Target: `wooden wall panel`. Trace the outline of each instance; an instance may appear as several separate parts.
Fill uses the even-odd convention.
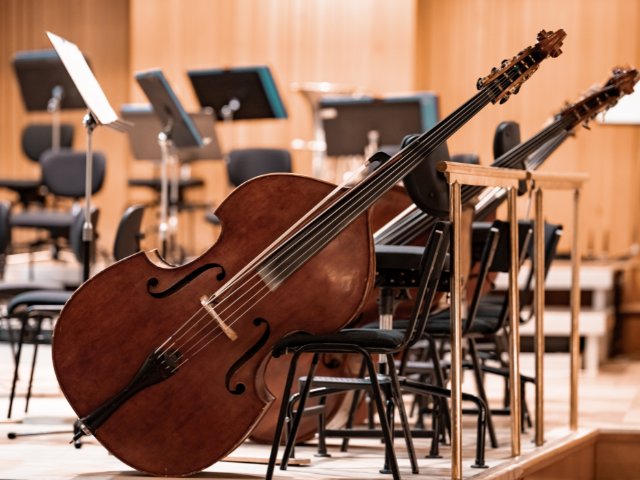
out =
[[[95,74],[113,104],[118,105],[126,100],[129,91],[128,68],[129,59],[128,0],[112,0],[108,2],[100,0],[1,0],[0,5],[0,99],[2,106],[0,114],[0,178],[38,178],[39,168],[22,156],[20,144],[20,132],[26,123],[34,121],[49,122],[48,114],[26,113],[10,63],[15,52],[23,50],[50,49],[51,45],[45,35],[46,29],[77,43],[90,60]],[[94,134],[94,148],[104,151],[108,160],[106,181],[103,189],[94,199],[101,208],[100,231],[102,244],[111,251],[112,240],[117,220],[125,207],[126,171],[126,140],[123,135],[106,128],[98,128]],[[76,127],[75,148],[81,149],[86,147],[85,133],[82,127],[83,111],[71,111],[62,113],[62,120],[71,123]],[[0,192],[4,199],[12,196],[6,192]]]
[[[489,106],[450,141],[451,152],[474,151],[480,153],[483,163],[490,163],[493,128],[504,118],[519,121],[524,139],[535,133],[554,112],[594,83],[604,79],[613,65],[621,63],[640,64],[639,35],[640,4],[623,0],[452,0],[371,1],[347,0],[111,0],[1,0],[0,5],[0,96],[3,106],[0,116],[0,177],[36,176],[37,169],[20,157],[19,130],[30,119],[46,119],[46,115],[27,115],[22,105],[9,61],[16,50],[50,47],[43,33],[47,28],[73,40],[90,56],[96,75],[116,108],[128,101],[145,101],[133,78],[134,71],[161,66],[188,108],[197,108],[186,73],[186,69],[268,63],[272,67],[291,117],[285,121],[240,122],[230,130],[221,125],[218,131],[225,148],[255,145],[288,147],[293,138],[311,139],[310,109],[301,95],[290,91],[291,82],[326,81],[352,85],[377,94],[418,89],[436,90],[440,95],[444,115],[475,93],[475,80],[522,47],[532,43],[539,28],[563,28],[568,32],[563,56],[547,61],[518,95],[502,106]],[[546,170],[582,170],[592,175],[584,196],[581,237],[587,254],[622,254],[638,241],[640,219],[637,158],[640,141],[638,127],[606,127],[594,124],[591,131],[580,131],[549,160]],[[151,164],[132,160],[125,136],[100,128],[95,135],[96,147],[106,151],[109,158],[108,178],[104,191],[95,199],[103,208],[103,245],[109,245],[115,223],[126,203],[149,198],[148,194],[127,189],[127,177],[153,174]],[[222,162],[202,162],[194,166],[194,175],[207,178],[208,187],[196,200],[219,203],[229,191]],[[569,224],[567,195],[557,194],[549,197],[551,219]],[[198,249],[208,246],[214,235],[211,227],[199,223],[196,228]],[[295,152],[295,171],[310,173],[310,153]],[[82,111],[65,114],[64,119],[80,125]],[[82,149],[85,137],[79,127],[76,146]]]
[[[288,148],[293,138],[312,139],[311,115],[309,107],[301,95],[293,92],[290,87],[293,82],[327,81],[357,86],[374,93],[414,90],[415,1],[398,2],[387,0],[316,0],[308,1],[286,0],[131,0],[131,72],[154,67],[162,68],[185,105],[192,109],[198,107],[185,71],[189,69],[267,64],[271,66],[289,113],[289,120],[238,121],[231,129],[219,125],[218,131],[225,149],[250,146],[270,146]],[[194,166],[194,175],[207,178],[209,184],[203,200],[218,203],[227,193],[225,170],[221,162],[201,162]],[[296,152],[294,159],[296,172],[310,173],[310,153]],[[209,225],[197,226],[199,247],[204,247],[211,243],[213,232]],[[144,102],[144,95],[132,80],[131,99]],[[145,166],[131,164],[130,172],[140,173]]]
[[[590,86],[605,79],[613,66],[621,64],[640,64],[639,35],[640,4],[623,0],[565,0],[561,2],[550,0],[457,0],[449,2],[434,0],[418,0],[416,87],[435,90],[440,94],[443,113],[448,113],[475,92],[475,79],[488,73],[491,67],[535,41],[538,30],[564,28],[567,33],[563,54],[556,59],[546,60],[535,75],[524,85],[520,93],[501,106],[489,106],[452,138],[449,145],[452,152],[480,152],[483,164],[492,162],[491,145],[494,127],[502,120],[514,120],[520,123],[523,139],[530,137],[567,101],[573,101]],[[568,140],[543,168],[548,171],[585,171],[592,176],[584,192],[581,220],[581,239],[586,253],[593,255],[615,255],[627,253],[632,245],[640,242],[637,226],[640,221],[638,214],[639,197],[637,184],[640,179],[637,165],[640,127],[624,126],[612,127],[593,124],[591,132],[579,129],[576,138]],[[569,193],[547,195],[547,213],[551,220],[569,224]]]

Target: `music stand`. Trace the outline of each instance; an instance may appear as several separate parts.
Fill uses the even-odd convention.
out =
[[[157,136],[158,142],[161,152],[161,217],[159,231],[162,256],[167,259],[168,236],[171,232],[172,250],[175,242],[173,237],[177,226],[177,202],[172,206],[169,217],[168,212],[169,203],[168,190],[168,169],[170,165],[175,168],[175,154],[176,150],[195,147],[200,149],[204,144],[203,139],[194,122],[184,109],[161,70],[154,69],[137,73],[135,77],[151,104],[154,112],[160,123],[161,128]],[[177,195],[177,185],[174,181],[174,188]]]
[[[88,280],[90,272],[90,257],[91,245],[94,239],[94,232],[90,217],[93,155],[92,148],[92,135],[95,128],[100,125],[105,125],[122,132],[131,125],[127,122],[120,120],[110,104],[81,51],[75,44],[50,32],[46,32],[48,37],[88,109],[83,121],[87,134],[85,190],[84,220],[82,234],[84,254],[83,263],[83,277],[84,281]]]
[[[82,109],[87,107],[55,49],[30,51],[17,52],[12,60],[12,64],[26,110],[30,112],[37,111],[48,111],[52,116],[52,150],[58,151],[60,147],[60,109]]]
[[[438,122],[438,103],[436,94],[426,92],[414,95],[391,97],[380,99],[369,97],[346,97],[324,98],[320,100],[320,114],[325,132],[327,156],[341,156],[362,155],[367,151],[374,151],[381,147],[385,147],[393,153],[398,150],[403,138],[408,134],[425,132]]]
[[[147,104],[122,104],[120,111],[122,118],[135,124],[128,132],[129,144],[134,158],[141,160],[150,160],[159,162],[162,158],[161,150],[157,140],[158,132],[162,130],[162,126],[151,105]],[[181,162],[188,163],[200,160],[209,160],[222,159],[223,155],[215,128],[215,119],[212,108],[207,108],[199,112],[188,113],[203,138],[203,147],[189,147],[178,150],[178,157]]]
[[[268,66],[253,66],[228,69],[217,69],[191,70],[187,72],[197,97],[202,107],[210,107],[214,109],[216,116],[219,120],[240,120],[273,118],[280,119],[287,118],[287,113],[270,70]]]

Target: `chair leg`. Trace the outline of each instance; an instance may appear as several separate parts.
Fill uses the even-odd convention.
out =
[[[297,434],[297,432],[309,394],[319,359],[319,353],[314,353],[307,377],[307,379],[300,394],[300,398],[295,416],[293,419],[289,428],[288,437],[282,457],[280,467],[281,470],[286,470],[289,459],[291,455]],[[292,359],[292,363],[294,370],[297,363],[297,359],[299,355],[294,354],[294,358]],[[283,400],[289,397],[288,396],[283,396]],[[283,401],[283,406],[287,403]]]
[[[324,407],[318,414],[318,448],[315,457],[328,457],[332,456],[327,452],[325,429],[326,431],[326,417]],[[319,403],[324,406],[326,403],[326,396],[321,398]]]
[[[21,320],[22,323],[16,352],[15,357],[15,361],[14,372],[11,391],[9,399],[9,403],[7,417],[8,419],[11,418],[13,402],[15,397],[16,385],[19,373],[19,367],[25,333],[27,326],[28,319],[25,318]]]
[[[265,477],[266,480],[272,480],[276,462],[284,425],[287,414],[288,401],[284,401],[284,399],[288,399],[290,395],[292,385],[294,380],[298,353],[294,353],[293,357],[291,361],[283,393],[283,397],[276,427],[270,456]]]
[[[479,396],[488,407],[488,400],[485,389],[477,353],[475,341],[472,337],[468,339],[469,352],[472,362],[475,381]],[[493,421],[492,420],[491,412],[489,408],[487,408],[487,423],[490,441],[492,448],[498,448],[498,442]]]
[[[429,338],[430,346],[429,350],[434,368],[434,378],[437,386],[445,389],[445,379],[443,370],[440,361],[440,353],[438,351],[435,339]],[[450,424],[451,426],[450,414],[446,399],[438,397],[434,400],[440,402],[440,411],[442,418],[443,427],[442,432],[445,436],[450,433]]]
[[[365,396],[363,392],[361,396],[361,390],[354,390],[352,399],[345,427],[347,429],[352,429],[355,421],[355,415],[359,405],[361,401]],[[350,438],[346,437],[342,439],[340,452],[347,452]],[[365,374],[366,367],[366,363],[362,361],[358,374],[358,378],[363,378]]]
[[[441,412],[439,411],[441,407],[441,403],[434,398],[433,403],[432,425],[433,433],[430,450],[426,458],[442,458],[439,452],[440,437],[442,429],[440,425],[442,418]]]
[[[477,421],[476,462],[471,466],[474,468],[486,468],[484,457],[485,449],[486,421],[486,414],[487,408],[481,398],[466,393],[462,393],[462,401],[472,401],[477,407],[478,416]],[[426,384],[417,381],[404,378],[400,384],[402,389],[412,393],[423,395],[430,395],[444,399],[451,398],[451,391],[445,388]]]
[[[385,408],[382,399],[380,385],[377,378],[377,373],[372,359],[366,352],[362,352],[366,362],[371,383],[372,396],[375,402],[378,413],[385,444],[387,454],[389,458],[389,463],[394,480],[400,480],[400,476],[391,433],[391,428],[387,421]]]
[[[30,400],[32,391],[32,387],[37,356],[39,343],[39,337],[41,333],[42,327],[42,319],[38,317],[37,321],[37,325],[34,337],[33,354],[27,392],[25,402],[25,408],[24,413],[27,414]]]
[[[390,354],[386,355],[389,373],[392,384],[391,389],[400,417],[404,434],[405,441],[412,469],[412,473],[417,474],[419,473],[419,469],[413,441],[411,433],[411,428],[408,419],[405,406],[402,397],[397,373],[394,366],[394,357]]]

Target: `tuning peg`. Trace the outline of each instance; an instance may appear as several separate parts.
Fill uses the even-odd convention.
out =
[[[479,90],[483,87],[484,83],[482,78],[478,78],[476,85],[477,89]]]
[[[582,125],[584,129],[590,130],[589,120],[586,120]]]
[[[500,99],[499,104],[504,104],[509,98],[511,94],[512,93],[508,93]]]
[[[503,68],[507,66],[509,64],[510,60],[506,59],[505,59],[503,60],[502,60],[501,64],[501,68]]]
[[[521,87],[521,84],[519,84],[513,88],[510,93],[514,95],[516,95],[519,91]]]
[[[562,52],[562,50],[558,48],[559,49],[552,50],[550,54],[551,57],[554,58],[558,57]]]

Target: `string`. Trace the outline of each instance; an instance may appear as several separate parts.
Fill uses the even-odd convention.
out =
[[[526,142],[520,144],[499,157],[492,165],[492,167],[501,167],[514,168],[520,160],[528,154],[535,151],[542,144],[546,143],[548,139],[566,127],[567,119],[558,120],[547,127]],[[421,211],[416,208],[402,223],[397,223],[394,229],[390,231],[379,241],[387,243],[405,243],[409,241],[417,234],[429,227],[435,220],[434,218]],[[469,201],[480,193],[485,190],[485,187],[480,187],[464,185],[461,194],[463,204]]]
[[[287,272],[292,269],[290,268],[286,269],[288,270],[282,271],[281,271],[280,275],[275,277],[275,281],[278,281],[280,276],[280,278],[285,278],[287,277],[289,273]],[[316,241],[316,245],[317,244],[322,246],[326,244],[322,242],[324,241]],[[397,168],[401,168],[402,167],[401,162],[404,159],[400,159],[398,162],[399,167]],[[295,264],[289,264],[289,267],[293,267],[294,271],[297,265]],[[330,237],[332,234],[332,232],[328,232],[326,236],[325,234],[325,237]],[[405,159],[409,160],[411,159],[411,155],[407,155],[407,158]],[[408,161],[404,163],[410,163]],[[317,238],[317,236],[314,237]],[[312,249],[307,249],[310,250]]]
[[[288,275],[290,270],[295,270],[298,265],[296,264],[290,264],[289,266],[293,268],[289,268],[283,272],[281,272],[279,278],[277,275],[274,280],[271,284],[279,282],[280,278],[286,278]],[[325,244],[322,240],[318,242],[315,243],[321,247],[325,245]],[[331,232],[330,232],[324,237],[326,238],[331,236]],[[407,155],[407,159],[411,159],[411,155]],[[309,249],[307,250],[313,250],[313,248]],[[402,159],[397,163],[399,164]],[[315,237],[317,238],[317,234]],[[256,293],[254,296],[257,295]],[[261,297],[262,298],[265,296]]]
[[[495,89],[499,90],[498,94],[503,91],[502,85],[499,83],[503,83],[505,87],[514,81],[505,74],[500,80],[500,82],[491,83],[489,87],[484,89],[469,102],[455,112],[447,119],[448,121],[442,122],[441,125],[445,125],[439,130],[443,131],[436,131],[436,134],[430,136],[436,138],[429,138],[428,134],[418,141],[418,142],[423,144],[416,147],[414,147],[415,152],[410,152],[402,157],[391,165],[391,168],[383,169],[388,175],[392,175],[385,170],[389,170],[393,172],[393,170],[400,171],[400,174],[409,167],[411,167],[411,161],[418,157],[426,150],[430,147],[434,149],[433,142],[436,146],[444,141],[444,137],[448,137],[458,128],[460,128],[461,124],[451,129],[451,133],[444,128],[449,126],[444,123],[454,123],[458,121],[458,117],[468,116],[468,112],[481,108],[483,103],[488,104],[491,99],[489,98],[484,98],[486,94]],[[321,241],[317,241],[306,251],[312,251],[316,249],[316,246],[323,246],[325,239],[332,236],[335,233],[331,231],[322,236]],[[296,268],[298,264],[292,263],[288,268],[275,277],[275,280],[278,281],[282,278],[286,278],[291,270]],[[361,205],[356,205],[361,211],[362,205],[371,201],[371,199],[375,197],[375,191],[373,195],[365,189],[364,195],[365,199],[359,203]],[[351,212],[347,212],[347,215],[340,215],[344,218],[338,218],[338,222],[342,223],[344,220],[349,218]],[[239,298],[235,298],[230,306],[239,301],[242,296],[247,296],[247,291]],[[275,262],[288,253],[286,249],[279,257],[275,257]],[[389,180],[385,181],[384,177],[381,183],[383,183],[383,188],[387,188],[390,186],[384,184],[389,182]],[[165,353],[176,344],[174,343],[169,346]],[[222,316],[227,310],[223,310],[218,313]],[[229,325],[233,325],[237,320],[233,320]],[[302,248],[304,248],[304,240],[307,240],[303,238]],[[393,184],[397,181],[392,179],[391,184]],[[380,171],[381,169],[374,171],[374,174]],[[340,202],[339,200],[332,205],[333,206]],[[260,291],[252,295],[255,297]],[[183,352],[183,358],[187,352]],[[288,250],[291,250],[290,243],[289,246]],[[364,183],[373,183],[371,182],[366,182],[367,178]],[[175,335],[169,338],[170,341]],[[250,279],[244,282],[246,284]],[[165,341],[162,346],[166,345]],[[397,176],[399,172],[395,172]],[[325,221],[324,217],[321,221]],[[317,238],[317,234],[313,236]],[[379,196],[381,193],[377,192]],[[249,298],[245,304],[250,300]],[[375,190],[378,191],[379,187]],[[307,236],[310,235],[306,232]],[[255,302],[251,303],[255,305]],[[299,252],[300,248],[297,249]]]
[[[391,168],[386,170],[393,170],[393,169],[402,171],[408,169],[413,168],[410,161],[414,159],[418,156],[416,154],[411,152],[404,157],[406,158],[401,158],[392,164]],[[472,102],[468,102],[465,106],[457,111],[458,116],[464,116],[461,114],[468,110],[473,110],[474,108],[478,108],[483,101],[487,103],[491,100],[483,99],[479,93]],[[307,248],[307,252],[312,251],[316,251],[316,246],[319,246],[321,248],[326,244],[324,240],[332,238],[337,233],[333,231],[327,231],[320,241],[317,240],[318,236],[314,233],[313,238],[317,241],[313,244],[308,248]],[[297,269],[298,264],[294,263],[290,263],[286,270],[282,271],[274,277],[274,281],[278,282],[281,278],[285,278],[289,275],[289,271]],[[371,200],[366,198],[367,194],[371,198],[375,198],[375,192],[372,196],[365,190],[364,194],[365,198],[360,204],[361,205],[356,205],[361,211],[356,210],[357,214],[361,213],[362,207],[364,205]],[[420,153],[429,147],[428,142],[430,139],[426,136],[421,139],[421,141],[425,139],[423,147],[427,148],[415,148]],[[300,248],[305,248],[305,245],[309,247],[308,241],[308,240],[303,237],[302,240],[298,239],[298,243],[301,243],[301,247],[296,246],[299,253]],[[347,212],[347,215],[342,215],[343,219],[337,220],[341,223],[348,219],[350,223],[349,217],[351,212]],[[288,253],[291,258],[291,254],[285,250],[283,254],[282,252],[279,257],[274,257],[277,259],[273,263],[283,257]],[[390,186],[384,184],[389,182],[388,178],[385,183],[385,178],[382,179],[383,187],[382,191],[385,192],[384,188],[388,188]],[[501,93],[500,86],[495,84],[480,93],[485,93],[492,88],[496,86]],[[505,84],[512,83],[511,79],[508,78],[508,75],[506,75],[504,80]],[[442,127],[443,134],[447,136],[451,134],[447,132],[446,128]],[[289,242],[286,246],[289,251],[291,250],[291,244],[294,242]],[[451,115],[449,123],[455,123],[452,117],[455,117],[455,115]],[[329,208],[331,208],[339,203],[340,199],[339,199]],[[379,185],[376,191],[378,192],[378,196],[381,195]],[[304,232],[308,238],[310,235],[307,229]],[[237,303],[238,299],[236,298],[232,304]],[[393,184],[398,180],[391,179]],[[321,223],[326,221],[323,216]],[[439,140],[437,144],[441,143],[443,140],[437,139]],[[231,324],[232,325],[238,320],[234,320]],[[454,128],[460,128],[461,124]],[[246,285],[250,279],[244,282]],[[258,293],[254,294],[254,298],[260,291],[259,289]],[[254,274],[254,278],[258,278]],[[222,310],[221,314],[225,312]],[[300,255],[299,258],[303,258]],[[263,287],[261,290],[265,289]],[[310,222],[313,223],[313,220]],[[246,295],[246,293],[242,296]],[[454,129],[451,130],[455,131]],[[376,187],[376,185],[373,186]]]
[[[346,179],[341,185],[337,186],[308,212],[307,215],[296,222],[268,246],[251,262],[238,272],[236,273],[235,277],[243,275],[253,267],[260,259],[264,258],[265,254],[282,240],[297,227],[310,215],[321,209],[324,204],[334,197],[338,193],[340,192],[353,176],[358,175],[367,165],[363,165],[354,172],[352,176]],[[207,313],[203,306],[193,314],[171,335],[156,349],[156,354],[165,347],[169,341],[173,341],[161,355],[166,354],[171,347],[184,336],[187,331],[180,333],[198,313]],[[229,282],[219,289],[214,295],[222,295],[226,289],[230,287],[231,282]],[[196,321],[192,328],[196,326],[203,319],[207,319],[209,315],[205,315]],[[213,296],[208,296],[207,303],[213,302]]]

